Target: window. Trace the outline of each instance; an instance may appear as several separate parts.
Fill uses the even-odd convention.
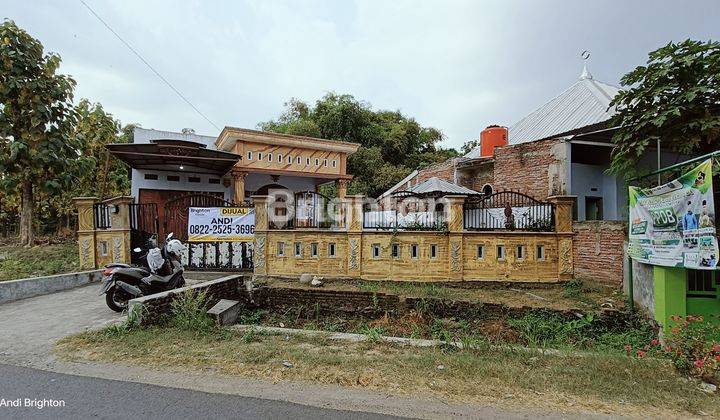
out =
[[[192,176],[188,177],[188,182],[193,183],[200,183],[201,181],[200,177],[195,177]]]
[[[484,257],[484,246],[483,244],[479,244],[476,249],[477,251],[477,259],[483,259]]]
[[[287,164],[292,164],[293,160],[291,155],[288,155],[287,158]]]
[[[310,166],[311,162],[310,158],[308,158],[310,157],[306,158],[306,166]]]
[[[247,154],[247,158],[248,160],[252,160],[253,156],[253,152],[252,151],[248,151]]]
[[[334,243],[328,243],[328,257],[335,257],[336,255],[336,244]]]
[[[326,167],[328,166],[328,159],[324,159],[324,161],[323,166]]]
[[[488,184],[485,184],[482,189],[482,191],[483,195],[487,196],[492,195],[493,191],[492,186]]]
[[[399,258],[400,256],[400,248],[399,244],[395,243],[393,243],[391,247],[391,254],[392,258]]]
[[[208,181],[209,184],[220,184],[220,179],[218,178],[209,178]]]
[[[602,197],[589,197],[585,196],[585,220],[603,220],[602,209]]]
[[[99,244],[99,252],[101,256],[107,256],[109,252],[109,248],[108,243],[107,241],[100,241]]]
[[[316,167],[319,166],[319,159],[317,158],[315,158],[315,165]]]
[[[332,166],[334,169],[337,165],[337,161],[336,160],[332,160]]]
[[[430,258],[434,259],[435,258],[437,257],[437,245],[435,244],[431,244],[430,247]]]
[[[497,259],[500,260],[504,260],[505,258],[505,246],[503,245],[497,245],[496,253],[497,255]]]
[[[708,270],[691,270],[687,269],[687,295],[690,297],[701,297],[716,298],[716,292],[714,271]]]
[[[258,159],[260,162],[263,158],[263,156],[262,152],[258,152]]]
[[[145,174],[144,177],[145,180],[156,180],[158,179],[158,175],[156,174]]]
[[[180,181],[180,177],[176,175],[168,175],[167,177],[167,181],[172,182],[178,182]]]
[[[270,151],[268,154],[268,162],[272,162],[273,158],[273,155]]]
[[[294,245],[294,251],[295,257],[301,257],[302,255],[302,244],[299,242],[295,242]]]
[[[377,258],[376,259],[380,257],[380,245],[378,244],[373,244],[372,247],[372,254],[373,258]]]
[[[517,245],[516,248],[516,258],[519,260],[524,260],[525,258],[525,246],[523,245]]]
[[[545,260],[545,250],[544,245],[537,245],[536,248],[536,259],[539,260]]]
[[[411,247],[411,256],[413,259],[417,259],[418,257],[418,245],[416,244],[412,244]]]
[[[296,164],[299,165],[300,165],[302,160],[300,156],[297,156],[296,160]]]
[[[311,243],[311,257],[318,257],[318,244],[316,243]]]
[[[285,255],[285,243],[283,242],[278,242],[277,245],[277,255],[281,257]]]
[[[283,161],[283,156],[282,154],[278,154],[277,157],[278,157],[277,159],[278,163],[282,163]]]

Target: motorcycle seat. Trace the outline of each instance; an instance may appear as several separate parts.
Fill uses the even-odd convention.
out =
[[[162,276],[155,274],[151,274],[143,278],[142,279],[143,282],[149,285],[153,283],[169,283],[172,278],[173,278],[174,274],[174,273],[167,276]]]

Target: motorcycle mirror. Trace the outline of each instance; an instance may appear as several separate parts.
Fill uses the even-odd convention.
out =
[[[167,240],[170,240],[173,236],[173,232],[170,232],[167,237]]]
[[[137,253],[138,253],[142,251],[142,249],[138,247],[137,247],[132,250]]]

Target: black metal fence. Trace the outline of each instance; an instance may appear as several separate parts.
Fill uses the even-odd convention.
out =
[[[330,199],[322,194],[312,191],[297,192],[291,196],[276,195],[270,205],[268,211],[268,225],[270,229],[320,228],[328,229],[339,227],[340,209],[334,206]]]
[[[384,208],[377,204],[366,204],[363,209],[363,229],[388,230],[447,230],[447,224],[445,212],[445,203],[435,198],[420,196],[408,191],[401,191],[393,194],[393,200],[389,209]]]
[[[110,205],[102,203],[98,203],[93,205],[94,224],[96,229],[107,229],[111,228],[110,209]]]
[[[501,229],[510,230],[545,231],[555,231],[555,207],[553,203],[540,201],[522,193],[511,191],[503,191],[488,196],[468,198],[465,202],[463,212],[463,224],[465,230],[497,230]]]

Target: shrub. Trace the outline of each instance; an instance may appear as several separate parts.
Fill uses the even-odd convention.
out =
[[[204,335],[215,331],[217,327],[214,321],[207,314],[208,299],[205,291],[196,292],[192,290],[187,290],[177,295],[171,304],[171,313],[170,324],[174,327],[182,330],[195,332],[200,335]]]

